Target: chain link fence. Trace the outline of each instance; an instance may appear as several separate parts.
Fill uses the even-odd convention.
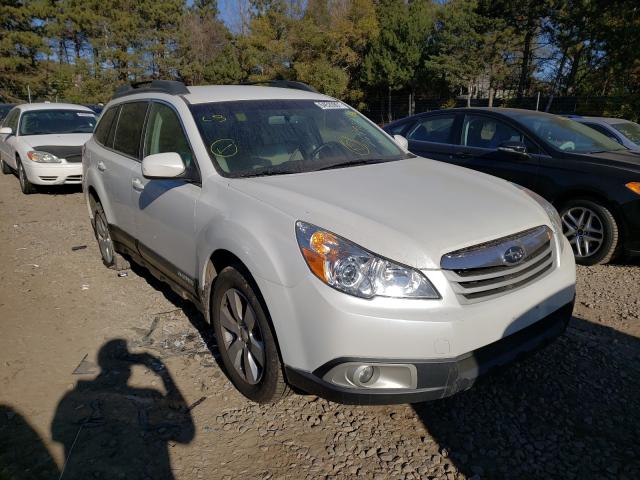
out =
[[[573,96],[564,96],[554,97],[538,95],[533,97],[513,98],[494,98],[493,107],[505,107],[544,111],[556,114],[569,115],[598,116],[619,117],[634,121],[640,120],[640,96],[581,97]],[[377,124],[386,124],[413,114],[431,111],[446,108],[467,107],[467,97],[433,99],[416,97],[413,101],[411,96],[407,94],[378,97],[370,97],[365,100],[365,107],[361,111]],[[489,98],[471,98],[471,107],[489,107]]]
[[[557,114],[570,115],[599,116],[617,117],[640,122],[640,95],[578,97],[580,96],[561,96],[553,97],[538,95],[532,97],[512,98],[494,98],[493,107],[505,107],[544,111]],[[444,98],[412,97],[409,93],[378,96],[372,95],[365,97],[361,111],[374,122],[380,125],[414,114],[446,108],[467,107],[467,97]],[[65,102],[85,104],[96,104],[88,98],[78,101],[77,95],[72,99],[53,91],[46,95],[37,95],[27,86],[19,91],[9,92],[0,88],[0,103],[57,102]],[[488,98],[471,98],[471,107],[488,107],[489,102]]]

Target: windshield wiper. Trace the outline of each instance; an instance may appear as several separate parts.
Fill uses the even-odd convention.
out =
[[[360,159],[358,160],[352,160],[339,162],[328,165],[323,166],[313,170],[313,171],[317,171],[326,170],[351,166],[366,165],[368,164],[383,163],[391,160],[377,159]]]
[[[244,172],[237,176],[242,178],[249,177],[266,176],[287,174],[300,173],[299,171],[290,169],[277,168],[271,167],[272,168],[267,168],[260,170]]]

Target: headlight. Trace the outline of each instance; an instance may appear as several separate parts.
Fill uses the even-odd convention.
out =
[[[546,212],[550,220],[551,225],[556,235],[560,236],[563,235],[562,221],[558,212],[552,204],[536,193],[522,186],[511,183],[525,193],[539,204]],[[560,248],[564,249],[564,242],[560,240]]]
[[[400,265],[378,256],[339,236],[310,224],[298,220],[296,224],[297,240],[303,256],[311,272],[328,285],[345,293],[368,299],[376,296],[425,299],[440,299],[439,294],[430,282],[420,271]]]
[[[52,154],[47,152],[37,151],[30,151],[26,154],[30,160],[40,163],[61,163],[61,159]]]

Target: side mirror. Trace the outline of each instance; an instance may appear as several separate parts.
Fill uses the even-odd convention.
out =
[[[409,146],[408,141],[404,136],[398,134],[394,134],[393,137],[395,141],[400,147],[403,151],[407,152],[409,151],[408,146]]]
[[[4,127],[0,128],[0,134],[3,135],[10,135],[14,132],[13,131],[11,127]]]
[[[527,154],[527,150],[526,146],[523,142],[517,141],[509,141],[501,143],[498,147],[498,150],[504,152],[510,153],[514,153],[526,156]]]
[[[185,165],[180,155],[175,152],[168,152],[164,153],[161,153],[145,156],[142,162],[142,173],[145,178],[154,179],[171,179],[181,177],[186,171]]]

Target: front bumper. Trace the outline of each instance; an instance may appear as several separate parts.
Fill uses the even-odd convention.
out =
[[[31,183],[38,185],[51,185],[78,184],[82,183],[82,162],[49,164],[29,161],[24,161],[23,164],[27,177]]]
[[[394,362],[414,365],[417,371],[417,389],[374,389],[341,387],[326,381],[321,377],[337,364],[349,362],[361,362],[366,364],[389,363],[389,360],[342,358],[332,360],[311,373],[289,367],[285,368],[288,382],[295,387],[310,394],[314,394],[335,402],[350,404],[382,404],[413,403],[443,398],[470,388],[478,377],[497,367],[505,365],[549,343],[564,332],[572,315],[574,302],[572,301],[533,324],[495,342],[454,358],[433,360],[419,360],[415,361],[401,360]]]

